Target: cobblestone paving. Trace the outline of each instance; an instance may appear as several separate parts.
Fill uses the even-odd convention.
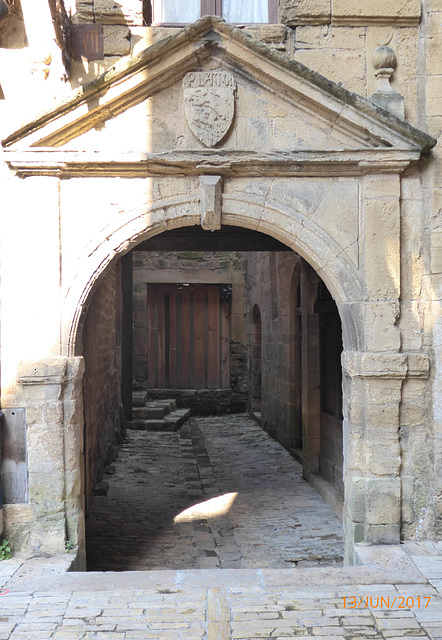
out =
[[[122,570],[238,568],[268,567],[279,568],[341,564],[343,549],[341,523],[331,510],[302,478],[301,467],[279,444],[274,441],[247,415],[236,415],[192,419],[176,433],[128,431],[117,462],[115,474],[107,477],[109,484],[108,496],[95,496],[87,525],[89,570]]]

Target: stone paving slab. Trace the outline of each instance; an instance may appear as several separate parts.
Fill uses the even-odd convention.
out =
[[[184,590],[188,591],[200,587],[206,588],[215,583],[220,586],[229,586],[239,579],[242,585],[257,589],[294,587],[305,590],[310,589],[309,593],[313,594],[317,588],[326,585],[333,589],[342,585],[351,590],[356,585],[362,595],[367,588],[370,592],[371,585],[388,590],[389,585],[395,584],[395,590],[401,586],[413,596],[415,592],[408,590],[408,585],[412,585],[416,593],[424,593],[426,588],[436,593],[436,589],[430,585],[422,575],[392,572],[366,567],[288,569],[282,570],[261,569],[223,570],[210,569],[202,570],[127,572],[72,572],[62,573],[56,568],[52,571],[48,560],[44,559],[35,570],[32,562],[22,567],[6,584],[7,588],[17,593],[38,593],[43,592],[60,593],[85,590],[110,591],[136,587],[143,590],[171,591]]]
[[[90,638],[133,640],[161,639],[238,640],[288,638],[309,638],[354,640],[364,638],[374,640],[431,638],[437,640],[442,636],[442,598],[428,582],[414,585],[387,583],[391,575],[384,571],[383,582],[376,583],[366,567],[290,570],[198,570],[182,571],[63,573],[57,576],[55,570],[46,576],[42,568],[39,584],[27,581],[25,566],[21,577],[12,577],[6,586],[9,591],[0,597],[0,640],[86,640]],[[401,598],[410,605],[401,609]]]
[[[107,517],[107,527],[98,542],[111,551],[105,561],[114,560],[115,571],[75,572],[75,557],[69,553],[55,558],[14,559],[0,563],[0,640],[279,640],[315,638],[323,640],[442,640],[441,543],[423,541],[397,546],[358,547],[357,556],[361,566],[343,567],[330,558],[342,548],[342,538],[324,537],[321,520],[339,532],[341,525],[302,477],[295,461],[254,424],[237,417],[196,420],[176,434],[143,434],[130,437],[109,496],[97,496],[96,516]],[[139,570],[122,572],[114,542],[124,533],[132,543],[124,548],[127,562]],[[220,498],[225,513],[211,518],[212,500]],[[298,562],[285,562],[287,553],[293,560],[298,553]],[[173,521],[177,514],[183,515],[178,527]],[[232,434],[239,423],[241,427],[235,438]],[[156,563],[163,569],[147,570]],[[108,545],[111,531],[117,535]],[[296,496],[292,504],[285,495]],[[317,560],[329,557],[328,564]]]

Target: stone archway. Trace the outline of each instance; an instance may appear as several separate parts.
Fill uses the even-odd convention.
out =
[[[345,464],[347,559],[351,562],[355,541],[391,542],[399,539],[399,512],[400,496],[398,485],[397,450],[398,446],[397,427],[393,423],[391,429],[396,435],[380,455],[376,440],[367,437],[362,441],[360,435],[367,412],[358,413],[359,419],[354,420],[354,408],[359,406],[359,398],[365,394],[364,388],[385,388],[391,401],[399,405],[401,381],[407,374],[407,356],[391,353],[396,346],[394,324],[387,316],[378,327],[393,337],[393,342],[386,345],[387,354],[366,352],[362,347],[368,343],[363,321],[365,303],[360,281],[363,274],[322,226],[298,211],[272,200],[271,218],[265,198],[252,196],[240,191],[226,197],[223,220],[259,230],[279,239],[305,257],[318,271],[335,297],[342,318],[344,349],[344,442]],[[198,198],[175,198],[160,200],[149,209],[142,205],[126,214],[126,224],[111,218],[111,222],[94,240],[94,247],[88,247],[88,252],[67,292],[64,309],[64,342],[67,346],[67,355],[57,364],[62,368],[52,383],[52,376],[40,373],[37,367],[19,373],[27,397],[27,408],[34,404],[33,396],[38,386],[44,391],[47,384],[55,385],[59,394],[67,393],[66,372],[71,370],[81,352],[81,320],[91,295],[109,265],[139,242],[165,229],[198,223],[200,217]],[[81,446],[72,441],[72,455],[66,460],[62,475],[73,486],[72,505],[81,504],[80,471]],[[78,426],[82,420],[81,397],[77,397],[72,419]],[[381,391],[367,409],[373,411],[384,404],[386,396]],[[72,506],[72,522],[81,522],[81,510]],[[377,498],[379,492],[391,507],[387,513]],[[379,477],[367,475],[369,459],[373,470],[379,469]],[[294,188],[292,181],[281,186],[281,193]],[[386,182],[383,176],[378,184],[368,175],[368,182],[374,186]],[[390,477],[385,475],[385,464],[390,461]],[[78,386],[81,367],[73,383]],[[370,504],[369,512],[365,510],[364,504]],[[330,203],[330,191],[326,195]]]

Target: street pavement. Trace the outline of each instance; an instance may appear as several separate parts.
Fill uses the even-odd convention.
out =
[[[96,496],[88,523],[88,551],[89,572],[68,571],[75,557],[71,552],[51,559],[16,557],[0,563],[0,640],[153,640],[250,640],[318,638],[322,640],[442,640],[442,543],[419,541],[397,546],[359,547],[358,560],[364,566],[342,567],[343,548],[341,522],[302,478],[300,466],[249,418],[243,415],[192,419],[177,433],[149,433],[130,431],[115,466],[105,478],[109,485],[107,496]]]

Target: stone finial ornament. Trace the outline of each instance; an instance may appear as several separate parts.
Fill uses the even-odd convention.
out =
[[[379,81],[377,91],[390,92],[393,90],[390,84],[390,79],[397,65],[397,58],[394,50],[387,46],[384,45],[377,48],[373,53],[372,60],[375,71],[375,75]]]
[[[397,65],[397,59],[396,54],[393,49],[383,44],[375,50],[372,57],[373,65],[375,69],[375,75],[378,80],[378,86],[375,93],[370,96],[370,100],[375,104],[391,112],[399,118],[404,119],[404,97],[391,87],[390,81]]]

